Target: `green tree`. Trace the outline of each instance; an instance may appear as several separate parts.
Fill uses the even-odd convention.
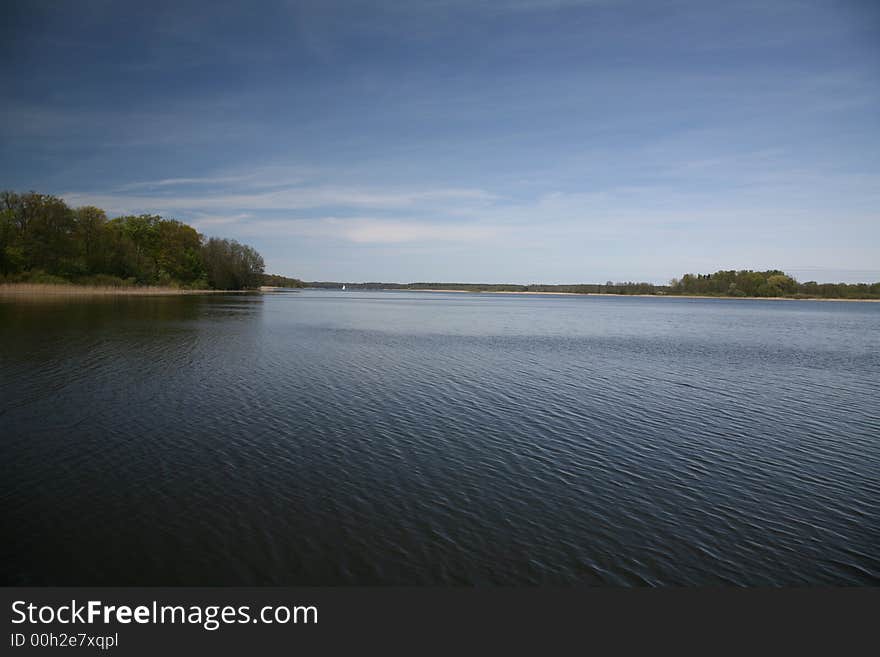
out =
[[[264,263],[262,258],[253,248],[241,244],[236,241],[216,238],[210,238],[205,244],[202,251],[204,264],[209,284],[214,288],[221,289],[253,289],[261,286],[264,270]]]
[[[104,211],[92,206],[85,206],[74,209],[74,237],[77,248],[77,269],[84,274],[96,274],[105,272],[108,266],[108,255],[109,244],[106,215]]]

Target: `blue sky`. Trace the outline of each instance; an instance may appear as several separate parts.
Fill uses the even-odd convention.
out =
[[[603,0],[459,0],[371,2],[7,2],[0,31],[0,188],[58,194],[74,205],[95,204],[112,214],[151,212],[184,220],[206,233],[252,243],[265,257],[268,271],[314,280],[542,282],[666,281],[686,271],[782,267],[802,280],[880,281],[880,3],[847,1],[711,2]]]

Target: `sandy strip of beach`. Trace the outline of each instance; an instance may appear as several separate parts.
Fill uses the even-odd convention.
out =
[[[559,292],[527,291],[504,291],[482,290],[469,290],[447,289],[427,289],[415,288],[397,289],[389,288],[389,291],[433,292],[454,293],[474,293],[497,294],[535,295],[561,295],[584,296],[586,295],[581,293]]]
[[[587,293],[556,292],[536,291],[503,291],[481,290],[437,289],[411,288],[401,289],[388,289],[392,291],[419,292],[468,293],[491,294],[536,295],[550,295],[609,297],[689,299],[747,300],[782,301],[832,301],[855,302],[880,302],[880,299],[829,298],[811,297],[798,298],[794,297],[768,297],[746,296],[741,297],[729,296],[694,295],[654,294]]]

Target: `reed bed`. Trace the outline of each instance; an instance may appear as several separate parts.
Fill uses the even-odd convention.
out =
[[[72,297],[95,296],[161,296],[203,294],[231,293],[225,290],[196,290],[157,286],[92,286],[67,284],[0,283],[0,296],[33,297]]]

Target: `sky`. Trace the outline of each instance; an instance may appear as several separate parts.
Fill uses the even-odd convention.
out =
[[[583,283],[630,280],[663,283],[686,272],[781,268],[803,281],[880,281],[880,2],[845,0],[728,1],[524,0],[165,2],[3,0],[0,27],[0,188],[58,194],[73,206],[98,205],[111,215],[153,213],[186,221],[206,235],[233,238],[258,248],[268,271],[312,281]]]

